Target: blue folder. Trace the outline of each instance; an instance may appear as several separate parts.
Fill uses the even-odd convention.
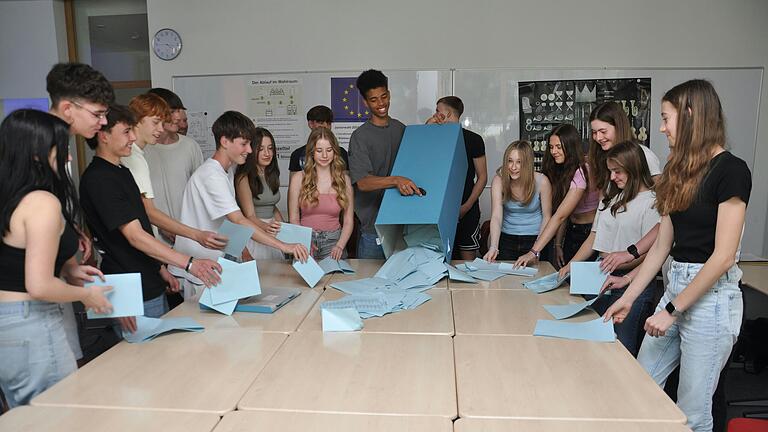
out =
[[[397,189],[391,188],[385,191],[375,224],[386,257],[388,258],[395,252],[410,246],[418,246],[419,242],[433,243],[439,241],[439,245],[432,245],[449,257],[453,246],[468,164],[462,130],[460,124],[445,124],[443,125],[416,125],[406,127],[393,167],[391,175],[409,177],[416,185],[426,191],[426,195],[401,196]]]
[[[89,309],[86,316],[90,319],[140,316],[144,315],[143,295],[141,279],[140,273],[125,273],[123,274],[115,274],[105,275],[105,283],[97,278],[94,282],[86,283],[84,287],[95,286],[111,286],[112,290],[105,294],[107,298],[113,306],[113,311],[108,314],[98,314]]]

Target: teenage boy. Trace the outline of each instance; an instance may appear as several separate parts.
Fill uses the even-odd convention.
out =
[[[482,193],[487,182],[487,170],[484,140],[480,135],[467,129],[462,128],[468,166],[456,234],[454,250],[459,252],[459,258],[468,261],[474,260],[477,256],[480,246],[480,217],[479,198]],[[460,98],[453,96],[446,96],[437,101],[435,114],[426,121],[430,124],[458,123],[464,110],[464,105]]]
[[[157,140],[156,145],[149,145],[144,148],[144,154],[149,170],[154,196],[153,203],[160,211],[176,221],[180,219],[183,194],[188,180],[194,172],[203,162],[203,156],[200,146],[194,140],[179,133],[179,123],[173,120],[179,118],[179,112],[184,112],[185,108],[179,96],[167,89],[161,88],[153,88],[148,93],[157,95],[169,105],[171,118],[162,122],[163,130]],[[160,229],[161,239],[172,245],[175,237],[172,233]]]
[[[226,111],[211,125],[216,143],[216,149],[214,155],[203,163],[192,175],[184,192],[181,214],[181,223],[203,230],[217,231],[226,219],[233,223],[252,227],[254,232],[251,238],[255,241],[273,247],[293,256],[304,263],[307,259],[309,251],[301,244],[287,244],[276,239],[244,216],[237,203],[234,187],[234,168],[245,163],[247,155],[252,152],[251,143],[256,133],[255,126],[247,116],[235,111]],[[177,237],[174,248],[183,253],[206,257],[215,260],[222,256],[223,252],[203,248],[197,243],[184,237]],[[184,266],[175,266],[170,269],[175,275],[184,277],[184,298],[196,298],[200,292],[200,282],[196,275],[190,275],[182,270]]]
[[[356,85],[371,115],[369,119],[351,134],[349,149],[349,162],[350,176],[355,188],[354,204],[356,213],[360,221],[360,237],[358,241],[357,258],[372,259],[384,259],[384,254],[374,226],[383,195],[384,189],[396,187],[402,195],[421,195],[418,186],[406,177],[390,175],[405,128],[404,124],[389,116],[390,96],[387,77],[379,70],[367,70],[357,78]]]
[[[114,92],[112,86],[102,74],[88,65],[80,63],[60,63],[53,66],[46,78],[46,86],[51,102],[50,113],[60,118],[70,125],[70,134],[87,138],[92,138],[106,122],[108,107],[114,100]],[[77,360],[82,359],[83,355],[79,339],[77,324],[72,303],[65,303],[63,314],[64,326],[68,341]],[[90,240],[84,232],[80,231],[79,249],[82,253],[82,262],[87,262],[91,259],[92,249]]]
[[[173,250],[155,238],[138,187],[129,170],[120,163],[121,159],[131,154],[132,145],[136,138],[134,132],[135,120],[130,110],[124,106],[112,105],[107,115],[107,122],[95,136],[87,140],[88,146],[97,152],[80,179],[80,195],[81,203],[88,225],[102,256],[101,270],[105,273],[140,273],[142,282],[145,316],[158,318],[168,311],[164,293],[167,286],[172,291],[179,291],[178,281],[170,275],[162,263],[175,265],[186,269],[208,285],[216,285],[220,280],[221,268],[218,263],[205,259],[199,259]],[[135,317],[117,319],[123,328],[133,333],[136,329]]]
[[[218,236],[215,232],[197,230],[178,222],[156,207],[154,203],[155,196],[150,174],[150,170],[145,155],[145,148],[150,145],[155,145],[163,130],[163,121],[170,118],[170,110],[167,103],[159,96],[149,93],[136,96],[130,100],[129,107],[137,121],[134,130],[136,139],[132,146],[131,155],[122,159],[122,164],[130,170],[142,196],[142,200],[151,223],[161,230],[171,234],[190,238],[207,248],[216,249],[222,249],[226,244],[226,239]]]
[[[330,130],[333,120],[333,112],[329,107],[322,105],[317,105],[310,109],[306,115],[308,128],[312,131],[318,127],[323,127]],[[293,151],[290,157],[289,169],[291,180],[295,173],[303,170],[305,165],[306,155],[306,146],[301,146]],[[345,167],[349,167],[348,152],[343,148],[341,148],[341,155],[345,163]]]

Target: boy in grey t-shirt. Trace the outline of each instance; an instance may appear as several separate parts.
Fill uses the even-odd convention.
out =
[[[380,71],[371,69],[364,72],[357,78],[356,85],[371,115],[370,119],[353,132],[350,139],[349,152],[350,177],[355,187],[355,211],[361,223],[356,257],[366,259],[384,259],[384,254],[377,236],[374,226],[383,195],[384,189],[396,187],[402,195],[421,195],[418,186],[406,177],[390,175],[405,128],[401,122],[389,116],[390,96],[387,77]]]

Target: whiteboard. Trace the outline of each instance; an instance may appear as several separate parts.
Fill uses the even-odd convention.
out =
[[[727,140],[732,153],[745,160],[753,170],[757,136],[759,106],[763,74],[763,68],[734,68],[730,69],[557,69],[459,69],[454,71],[454,94],[464,100],[465,113],[462,119],[464,126],[480,134],[485,140],[489,174],[493,172],[500,166],[506,145],[519,138],[518,81],[529,81],[651,77],[651,148],[663,163],[667,158],[669,151],[666,137],[657,132],[660,126],[660,101],[664,93],[676,85],[690,79],[701,78],[710,80],[719,94],[726,119]],[[489,175],[489,185],[493,176]]]
[[[310,133],[306,120],[306,111],[317,104],[331,107],[331,77],[357,77],[362,71],[328,71],[324,72],[265,73],[227,75],[173,76],[173,89],[181,98],[186,108],[190,123],[190,135],[200,143],[206,157],[210,156],[215,148],[211,127],[216,118],[227,110],[239,111],[255,120],[256,125],[267,127],[275,136],[282,186],[288,186],[288,171],[289,155],[296,147],[306,144],[306,138]],[[434,113],[436,99],[451,93],[452,71],[447,70],[382,70],[388,78],[391,95],[390,115],[406,124],[422,124]],[[289,99],[296,104],[295,111],[282,111],[283,124],[273,123],[269,125],[260,124],[260,106],[254,106],[254,82],[269,82],[286,83],[281,90],[296,92]],[[361,122],[345,123],[335,122],[334,129],[343,147],[347,147],[348,136]],[[291,119],[296,120],[294,130],[288,125]]]

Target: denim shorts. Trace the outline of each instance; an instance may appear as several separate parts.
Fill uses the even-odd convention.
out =
[[[43,301],[0,302],[0,386],[10,408],[28,404],[33,397],[49,388],[73,372],[77,369],[75,357],[67,339],[64,326],[62,305]]]
[[[315,247],[315,251],[312,257],[316,260],[319,261],[329,256],[341,236],[342,229],[340,228],[333,231],[313,231],[312,236],[312,243]],[[344,250],[342,258],[346,258],[346,250]]]

